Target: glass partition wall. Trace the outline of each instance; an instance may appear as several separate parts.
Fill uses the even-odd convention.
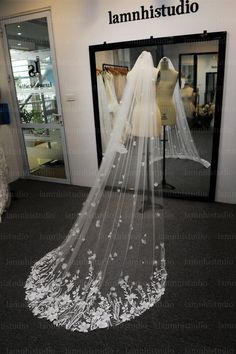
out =
[[[25,175],[39,179],[68,182],[69,180],[69,172],[61,107],[57,79],[56,64],[53,49],[53,39],[51,33],[49,12],[46,12],[7,20],[3,22],[4,28],[6,49],[10,64],[10,69],[12,76],[12,90],[15,97],[16,111],[23,149],[25,152]]]

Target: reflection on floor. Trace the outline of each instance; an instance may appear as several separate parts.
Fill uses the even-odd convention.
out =
[[[71,332],[55,326],[48,321],[34,317],[25,302],[24,284],[32,265],[44,255],[61,244],[67,235],[77,216],[88,193],[88,189],[73,186],[25,180],[19,180],[11,185],[18,199],[11,203],[10,209],[4,214],[1,226],[1,244],[2,256],[1,291],[4,316],[2,320],[1,353],[72,353],[81,353],[180,354],[231,354],[235,353],[235,290],[235,250],[236,206],[219,203],[211,203],[171,199],[164,199],[165,225],[165,242],[167,269],[168,273],[166,291],[160,302],[141,316],[132,321],[107,330],[102,329],[88,334]]]
[[[166,158],[166,182],[176,187],[173,191],[165,190],[165,194],[173,196],[173,194],[177,196],[184,193],[188,196],[201,197],[207,197],[209,194],[211,167],[206,168],[201,164],[188,159],[180,159]],[[212,138],[213,132],[211,128],[209,129],[193,129],[191,132],[193,138],[200,157],[211,163],[212,147]],[[130,167],[128,186],[130,190],[134,189],[136,173],[136,164],[137,152],[133,152],[132,163]],[[155,162],[155,168],[158,172],[159,178],[159,184],[162,179],[162,160]],[[108,184],[113,185],[113,180],[111,177]],[[160,194],[158,187],[155,193]],[[140,187],[142,190],[142,182],[141,183]]]
[[[202,165],[196,162],[190,160],[170,159],[166,159],[166,178],[167,182],[174,186],[175,186],[175,190],[170,192],[173,194],[185,193],[189,194],[193,196],[208,196],[210,184],[210,167],[206,168]],[[213,134],[212,129],[201,130],[202,129],[190,130],[195,143],[198,152],[201,158],[206,160],[211,163],[212,147],[212,136]]]
[[[33,170],[30,172],[32,175],[39,176],[54,178],[56,178],[65,179],[66,177],[64,163],[65,162],[57,160],[53,160],[39,166],[38,167],[38,168]]]
[[[64,162],[63,151],[61,140],[60,129],[55,129],[53,130],[47,130],[42,133],[34,131],[24,133],[24,139],[25,137],[27,155],[30,172],[31,175],[47,177],[54,178],[65,179],[66,177]]]

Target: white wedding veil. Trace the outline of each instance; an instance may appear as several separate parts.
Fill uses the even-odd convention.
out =
[[[110,136],[112,129],[111,113],[109,110],[108,102],[105,88],[102,75],[103,74],[99,73],[97,75],[97,86],[98,98],[99,112],[101,119],[101,135],[102,147],[102,151],[105,151],[110,138]]]
[[[166,279],[163,222],[162,198],[156,189],[161,179],[161,170],[158,162],[152,163],[155,156],[160,156],[160,125],[156,103],[156,73],[151,54],[143,51],[127,76],[127,83],[109,142],[95,182],[76,220],[64,242],[34,264],[25,285],[27,302],[34,315],[50,320],[56,325],[74,331],[84,332],[116,325],[132,319],[151,307],[159,300],[164,291]]]
[[[210,167],[210,163],[204,159],[200,157],[190,131],[185,112],[180,92],[179,83],[177,80],[174,91],[173,96],[176,112],[176,125],[166,126],[166,139],[165,154],[166,158],[171,158],[188,159],[197,162],[201,164],[206,168]],[[175,69],[170,59],[165,57],[160,60],[157,68],[158,72],[160,71],[161,63],[164,58],[168,61],[168,65],[169,69],[174,70]],[[160,156],[156,156],[155,159],[156,160],[162,159],[163,153],[162,151]]]

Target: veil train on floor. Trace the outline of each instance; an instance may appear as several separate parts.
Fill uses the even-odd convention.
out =
[[[64,242],[34,264],[25,285],[27,302],[34,315],[47,319],[57,326],[62,326],[69,330],[85,332],[121,324],[138,316],[158,302],[164,292],[166,279],[162,199],[161,192],[158,188],[162,177],[160,162],[162,157],[160,113],[156,100],[156,82],[159,69],[154,67],[152,55],[144,50],[127,76],[127,82],[111,134],[96,180],[76,220]],[[191,136],[180,95],[178,85],[175,86],[174,99],[176,110],[176,125],[167,129],[167,143],[166,157],[191,159],[209,167],[209,163],[201,159]],[[174,67],[169,60],[170,69]]]
[[[151,54],[144,51],[137,60],[132,70],[128,73],[127,82],[113,130],[94,185],[91,189],[80,213],[64,242],[34,264],[25,285],[27,302],[34,315],[50,320],[54,324],[73,331],[87,332],[93,330],[121,324],[138,316],[158,302],[164,292],[166,279],[162,199],[160,193],[156,195],[156,189],[161,179],[161,169],[158,162],[153,163],[155,157],[160,155],[160,128],[156,100],[156,75]],[[133,129],[134,114],[140,123]]]

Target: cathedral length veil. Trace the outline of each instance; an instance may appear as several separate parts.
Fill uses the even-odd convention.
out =
[[[128,76],[127,83],[114,128],[94,185],[91,189],[80,213],[64,242],[34,264],[25,285],[27,302],[34,315],[50,320],[54,324],[70,330],[84,332],[116,325],[138,316],[158,302],[164,292],[166,277],[163,235],[163,210],[161,206],[161,197],[154,196],[155,190],[162,177],[157,162],[153,163],[154,156],[160,154],[157,117],[156,96],[156,70],[150,53],[142,52]],[[139,130],[134,136],[132,125],[132,117],[137,103],[141,108]]]
[[[174,89],[173,98],[175,104],[176,112],[176,124],[173,126],[166,126],[166,158],[171,158],[188,159],[197,162],[201,164],[206,168],[210,167],[210,163],[204,159],[200,157],[193,139],[190,131],[185,112],[184,107],[182,100],[178,80]],[[169,68],[173,70],[175,69],[170,59],[165,57],[168,61]],[[161,151],[161,156],[157,155],[154,160],[158,160],[162,158],[163,153]],[[157,68],[158,72],[159,72],[161,64],[162,58]]]

